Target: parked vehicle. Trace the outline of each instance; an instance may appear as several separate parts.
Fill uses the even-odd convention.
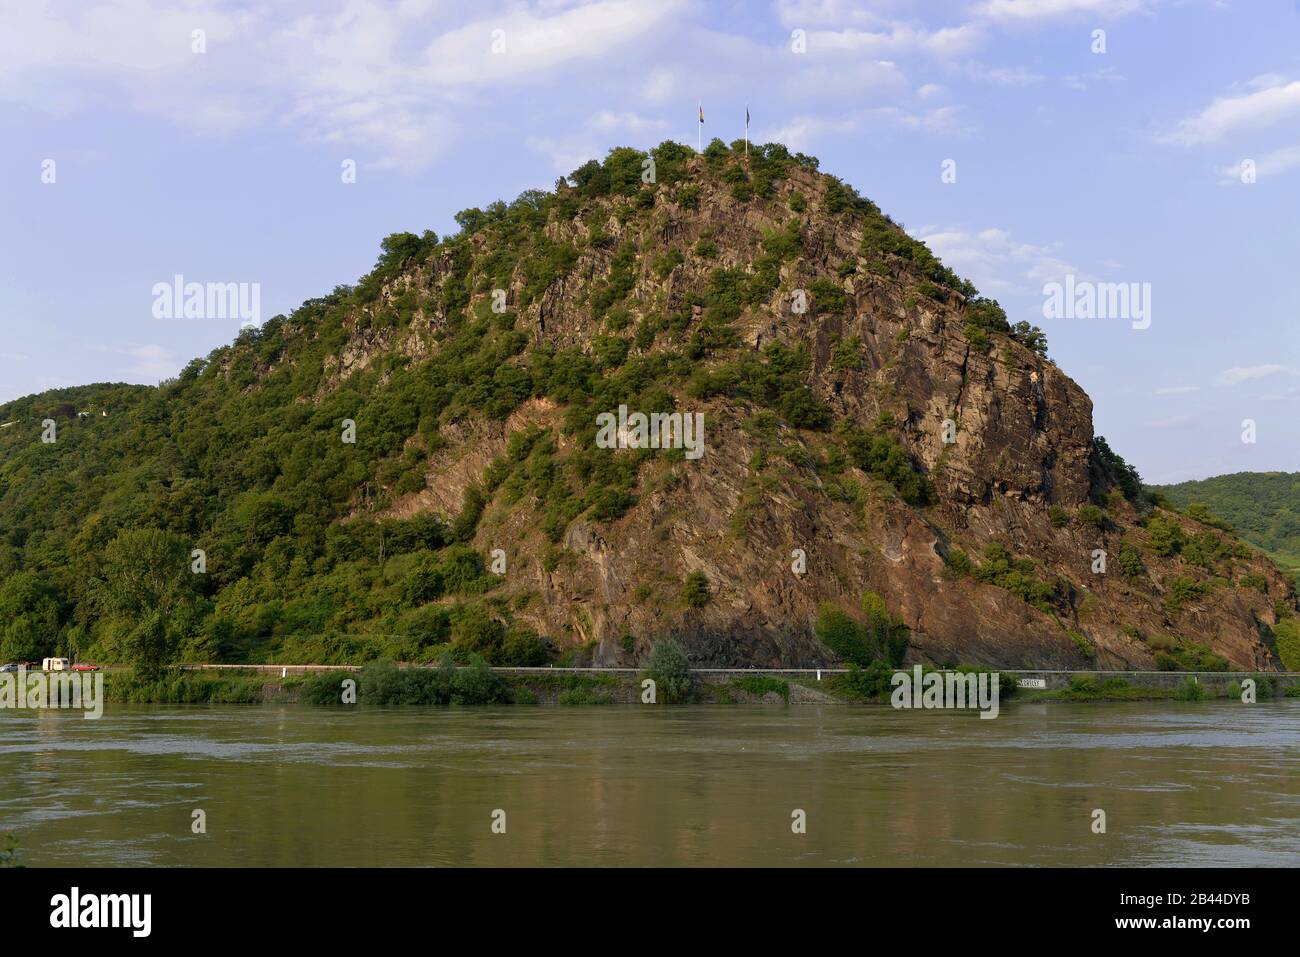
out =
[[[79,663],[72,666],[72,670],[76,672],[95,672],[100,670],[98,665],[86,663]]]
[[[43,659],[42,664],[42,670],[47,671],[68,671],[71,667],[70,659],[66,658],[56,658],[48,657]]]
[[[19,665],[11,663],[0,665],[0,673],[13,673],[18,671]]]

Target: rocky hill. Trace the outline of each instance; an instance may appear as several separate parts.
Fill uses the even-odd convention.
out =
[[[391,235],[373,272],[213,352],[158,388],[99,385],[29,397],[1,407],[0,516],[0,658],[28,658],[52,648],[114,659],[331,661],[480,654],[497,663],[639,664],[656,641],[676,637],[696,664],[812,666],[845,659],[1060,668],[1277,668],[1297,610],[1295,590],[1277,568],[1226,530],[1173,510],[1093,431],[1090,398],[1049,359],[1041,332],[1007,317],[851,187],[777,145],[739,150],[716,141],[702,154],[668,142],[647,154],[620,147],[544,191],[458,214],[456,236]],[[702,455],[683,448],[602,448],[598,415],[627,412],[702,414]],[[57,441],[40,441],[45,419],[57,422]]]

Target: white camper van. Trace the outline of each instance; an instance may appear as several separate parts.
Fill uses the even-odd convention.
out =
[[[66,671],[70,670],[70,659],[66,658],[48,658],[43,658],[42,667],[43,671]]]

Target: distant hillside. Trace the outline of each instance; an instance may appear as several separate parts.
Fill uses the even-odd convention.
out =
[[[1229,523],[1243,539],[1263,550],[1294,576],[1300,573],[1300,473],[1272,472],[1261,473],[1243,472],[1155,488],[1182,510],[1198,503],[1206,506],[1210,512]]]

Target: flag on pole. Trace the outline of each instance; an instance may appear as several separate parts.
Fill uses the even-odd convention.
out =
[[[746,104],[745,113],[745,154],[747,157],[748,149],[748,130],[750,122],[750,113]]]
[[[702,107],[702,103],[699,104],[699,125],[697,128],[697,152],[702,152],[702,129],[704,122],[704,116]]]

